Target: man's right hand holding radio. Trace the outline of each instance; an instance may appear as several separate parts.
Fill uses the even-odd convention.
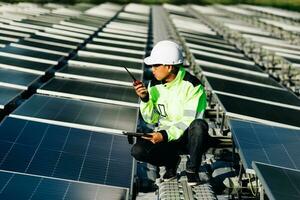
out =
[[[143,83],[141,81],[137,80],[138,81],[134,81],[133,85],[137,95],[141,98],[142,101],[147,102],[148,102],[149,98],[149,95],[147,89]]]

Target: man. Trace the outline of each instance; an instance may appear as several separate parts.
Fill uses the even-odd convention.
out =
[[[203,116],[206,106],[206,97],[204,89],[200,82],[196,77],[185,71],[183,67],[183,58],[181,50],[177,44],[171,41],[164,40],[157,43],[152,50],[150,56],[144,59],[145,64],[152,66],[152,71],[155,79],[150,82],[148,89],[140,82],[135,82],[134,87],[137,95],[141,98],[140,111],[145,122],[157,125],[157,129],[147,137],[140,138],[132,148],[131,153],[137,160],[143,161],[158,166],[166,166],[166,172],[163,177],[165,180],[176,179],[176,172],[180,159],[179,152],[188,152],[190,158],[187,163],[186,173],[189,185],[195,185],[201,182],[198,172],[201,163],[202,155],[206,148],[206,142],[208,138],[208,124],[203,120]]]

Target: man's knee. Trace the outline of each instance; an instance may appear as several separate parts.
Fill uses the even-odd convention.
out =
[[[208,130],[208,125],[206,121],[202,119],[195,119],[191,124],[189,128],[192,129],[196,130],[196,132],[202,132],[206,133]]]
[[[131,154],[136,160],[143,161],[143,159],[145,156],[146,152],[142,145],[139,143],[137,143],[133,145],[131,149]]]

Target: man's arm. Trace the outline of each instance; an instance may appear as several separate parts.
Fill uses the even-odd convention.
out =
[[[137,83],[139,84],[134,85],[134,86],[136,93],[141,99],[142,100],[140,104],[140,111],[143,118],[147,123],[154,124],[158,122],[159,118],[159,113],[157,112],[156,111],[153,101],[153,96],[148,91],[150,91],[150,85],[148,90],[142,82]]]

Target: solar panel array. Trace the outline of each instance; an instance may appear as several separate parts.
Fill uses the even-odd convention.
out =
[[[167,4],[160,6],[149,6],[134,4],[128,4],[123,6],[107,3],[97,6],[89,4],[77,4],[73,6],[65,6],[54,4],[37,5],[33,4],[20,3],[15,5],[0,4],[0,90],[1,100],[0,108],[3,114],[10,113],[0,124],[0,177],[1,198],[44,199],[56,199],[69,197],[73,199],[100,199],[99,192],[112,198],[119,199],[131,198],[135,164],[130,155],[126,137],[119,134],[123,131],[136,131],[138,116],[138,99],[132,87],[132,80],[123,67],[127,67],[137,79],[144,80],[143,72],[149,72],[149,68],[143,68],[143,59],[151,46],[152,38],[154,42],[164,39],[173,39],[181,43],[185,50],[186,64],[190,66],[189,70],[203,80],[210,96],[209,107],[220,112],[221,128],[229,126],[244,167],[247,172],[253,173],[252,162],[257,161],[299,170],[297,145],[300,125],[299,117],[300,107],[300,100],[292,91],[297,93],[299,72],[299,55],[298,14],[279,10],[245,5],[233,6],[200,6],[194,5],[178,6]],[[32,184],[17,193],[11,191],[25,181]],[[257,168],[257,173],[264,186],[268,187],[268,177],[264,183],[263,169]],[[56,195],[49,189],[62,188]]]
[[[46,4],[42,6],[21,3],[13,6],[8,4],[0,6],[0,18],[1,38],[0,61],[1,109],[7,110],[7,106],[15,104],[16,109],[2,121],[0,128],[1,158],[0,165],[1,199],[132,199],[133,179],[135,172],[135,163],[130,154],[130,147],[126,137],[121,134],[122,131],[135,131],[137,126],[138,108],[138,100],[132,86],[132,80],[123,67],[127,66],[137,79],[142,79],[143,69],[142,61],[149,43],[149,6],[130,4],[123,6],[107,3],[98,5],[78,4],[69,7],[53,4]],[[25,183],[29,186],[16,189],[19,185]]]

